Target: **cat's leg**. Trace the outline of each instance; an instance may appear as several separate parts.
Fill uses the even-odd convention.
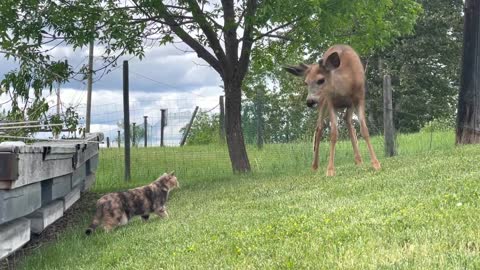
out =
[[[160,217],[164,218],[168,218],[168,214],[166,210],[166,207],[162,206],[164,207],[161,207],[156,210],[155,211],[156,214]]]
[[[118,226],[124,225],[128,223],[128,217],[124,210],[118,209],[111,209],[111,210],[104,214],[104,226],[103,226],[106,232],[109,232]]]

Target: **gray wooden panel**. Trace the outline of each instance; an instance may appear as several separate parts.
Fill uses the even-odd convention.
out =
[[[21,218],[14,221],[1,225],[0,226],[0,260],[6,257],[15,251],[20,248],[30,240],[30,220],[25,218]]]
[[[12,190],[0,190],[0,224],[2,224],[15,219],[29,214],[41,207],[41,185],[42,184],[38,183],[33,184]]]

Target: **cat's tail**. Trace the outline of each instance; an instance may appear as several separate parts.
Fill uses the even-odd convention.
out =
[[[91,235],[95,230],[100,223],[101,220],[103,215],[103,205],[97,205],[96,212],[92,222],[86,230],[85,233],[87,235]]]

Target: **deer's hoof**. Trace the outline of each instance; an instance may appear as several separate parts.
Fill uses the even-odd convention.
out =
[[[311,168],[313,170],[311,171],[315,171],[314,172],[318,170],[318,165],[314,164],[313,164]]]
[[[363,163],[362,159],[355,159],[355,164],[358,166],[362,164]]]
[[[327,169],[326,176],[329,177],[335,176],[335,170],[333,169]]]
[[[381,168],[381,166],[379,162],[378,161],[378,160],[374,161],[372,163],[373,168],[377,171],[379,171]]]

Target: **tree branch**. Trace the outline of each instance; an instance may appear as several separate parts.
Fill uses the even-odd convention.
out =
[[[238,46],[239,42],[237,38],[237,25],[235,21],[234,0],[221,0],[222,5],[224,14],[224,29],[223,29],[225,40],[225,46],[226,52],[228,59],[228,68],[232,73],[234,67],[238,61]]]
[[[247,3],[244,33],[242,39],[243,42],[239,61],[237,77],[242,81],[247,72],[250,60],[251,50],[254,42],[253,38],[254,22],[254,17],[257,10],[258,4],[258,0],[247,0]]]
[[[226,57],[225,53],[222,48],[218,37],[216,33],[212,27],[206,19],[205,15],[202,11],[196,0],[186,0],[191,10],[193,18],[197,22],[204,33],[215,55],[222,65],[226,65]]]
[[[184,42],[194,50],[200,58],[204,59],[205,61],[223,77],[223,68],[219,60],[214,56],[207,50],[196,40],[191,36],[183,29],[180,26],[171,15],[167,8],[161,0],[156,2],[159,13],[161,13],[158,15],[164,19],[164,24],[168,26],[171,30],[174,33]],[[136,1],[132,1],[137,5],[139,9],[144,15],[148,17],[153,17],[149,13],[136,3]]]
[[[286,23],[274,28],[269,31],[265,33],[263,33],[258,36],[254,38],[254,42],[255,42],[265,37],[269,36],[271,37],[273,33],[277,31],[285,28],[301,20],[303,18],[301,17]]]

